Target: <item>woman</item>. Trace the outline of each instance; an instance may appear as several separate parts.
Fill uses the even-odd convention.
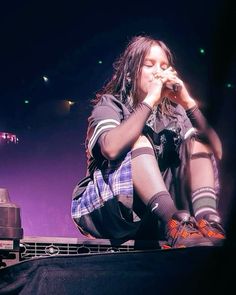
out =
[[[72,217],[79,229],[84,234],[99,238],[118,239],[157,238],[162,228],[167,247],[175,248],[208,245],[217,245],[225,239],[217,207],[218,182],[216,160],[221,158],[221,143],[216,133],[207,123],[200,111],[195,100],[191,97],[185,85],[173,67],[173,60],[171,52],[163,42],[148,36],[133,37],[123,54],[114,65],[114,73],[111,79],[93,101],[94,105],[92,113],[88,120],[88,126],[86,142],[88,162],[88,168],[87,177],[76,186],[73,193],[72,210]]]

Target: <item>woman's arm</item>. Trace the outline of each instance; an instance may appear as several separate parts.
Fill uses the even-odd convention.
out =
[[[166,90],[166,96],[170,98],[174,102],[181,105],[185,109],[186,113],[190,120],[193,126],[208,139],[210,145],[217,159],[222,159],[222,145],[220,140],[217,134],[213,128],[209,125],[207,121],[198,107],[196,102],[189,94],[188,90],[185,85],[185,83],[178,77],[176,76],[172,78],[172,83],[178,83],[180,86],[177,92]]]
[[[191,108],[187,110],[186,109],[186,113],[191,122],[193,126],[194,127],[199,130],[202,134],[206,136],[210,144],[216,158],[220,160],[222,157],[222,145],[221,141],[219,137],[213,128],[209,125],[207,121],[198,107],[196,105]]]
[[[137,140],[141,134],[147,119],[150,115],[152,109],[147,103],[143,102],[138,105],[134,111],[127,120],[123,121],[121,124],[110,130],[105,132],[99,137],[98,142],[102,155],[106,158],[110,160],[114,160],[118,158],[123,154],[132,148],[133,145]]]

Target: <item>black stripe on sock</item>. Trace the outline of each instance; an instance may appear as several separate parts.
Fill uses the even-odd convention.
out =
[[[133,159],[138,156],[145,154],[147,154],[155,156],[155,154],[152,148],[150,147],[142,147],[140,148],[139,148],[132,150],[131,155],[131,159]]]

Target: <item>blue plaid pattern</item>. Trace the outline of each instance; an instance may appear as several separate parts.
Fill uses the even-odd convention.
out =
[[[133,198],[133,186],[131,168],[131,152],[128,152],[125,158],[120,160],[114,161],[110,161],[108,168],[103,171],[98,169],[94,171],[93,179],[89,183],[86,189],[83,193],[81,197],[72,201],[72,206],[71,210],[72,214],[72,218],[79,218],[84,215],[90,213],[96,209],[102,207],[105,202],[119,195],[124,195]]]

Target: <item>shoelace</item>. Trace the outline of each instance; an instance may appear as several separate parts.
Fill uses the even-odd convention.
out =
[[[209,225],[214,229],[218,230],[220,234],[225,235],[225,232],[222,226],[221,225],[221,224],[214,222],[208,222]]]
[[[172,245],[176,245],[175,244],[180,237],[182,237],[182,235],[185,230],[191,235],[197,234],[198,236],[201,235],[196,227],[195,222],[191,219],[187,221],[180,221],[178,227],[182,229],[181,230],[177,232],[173,240]]]

